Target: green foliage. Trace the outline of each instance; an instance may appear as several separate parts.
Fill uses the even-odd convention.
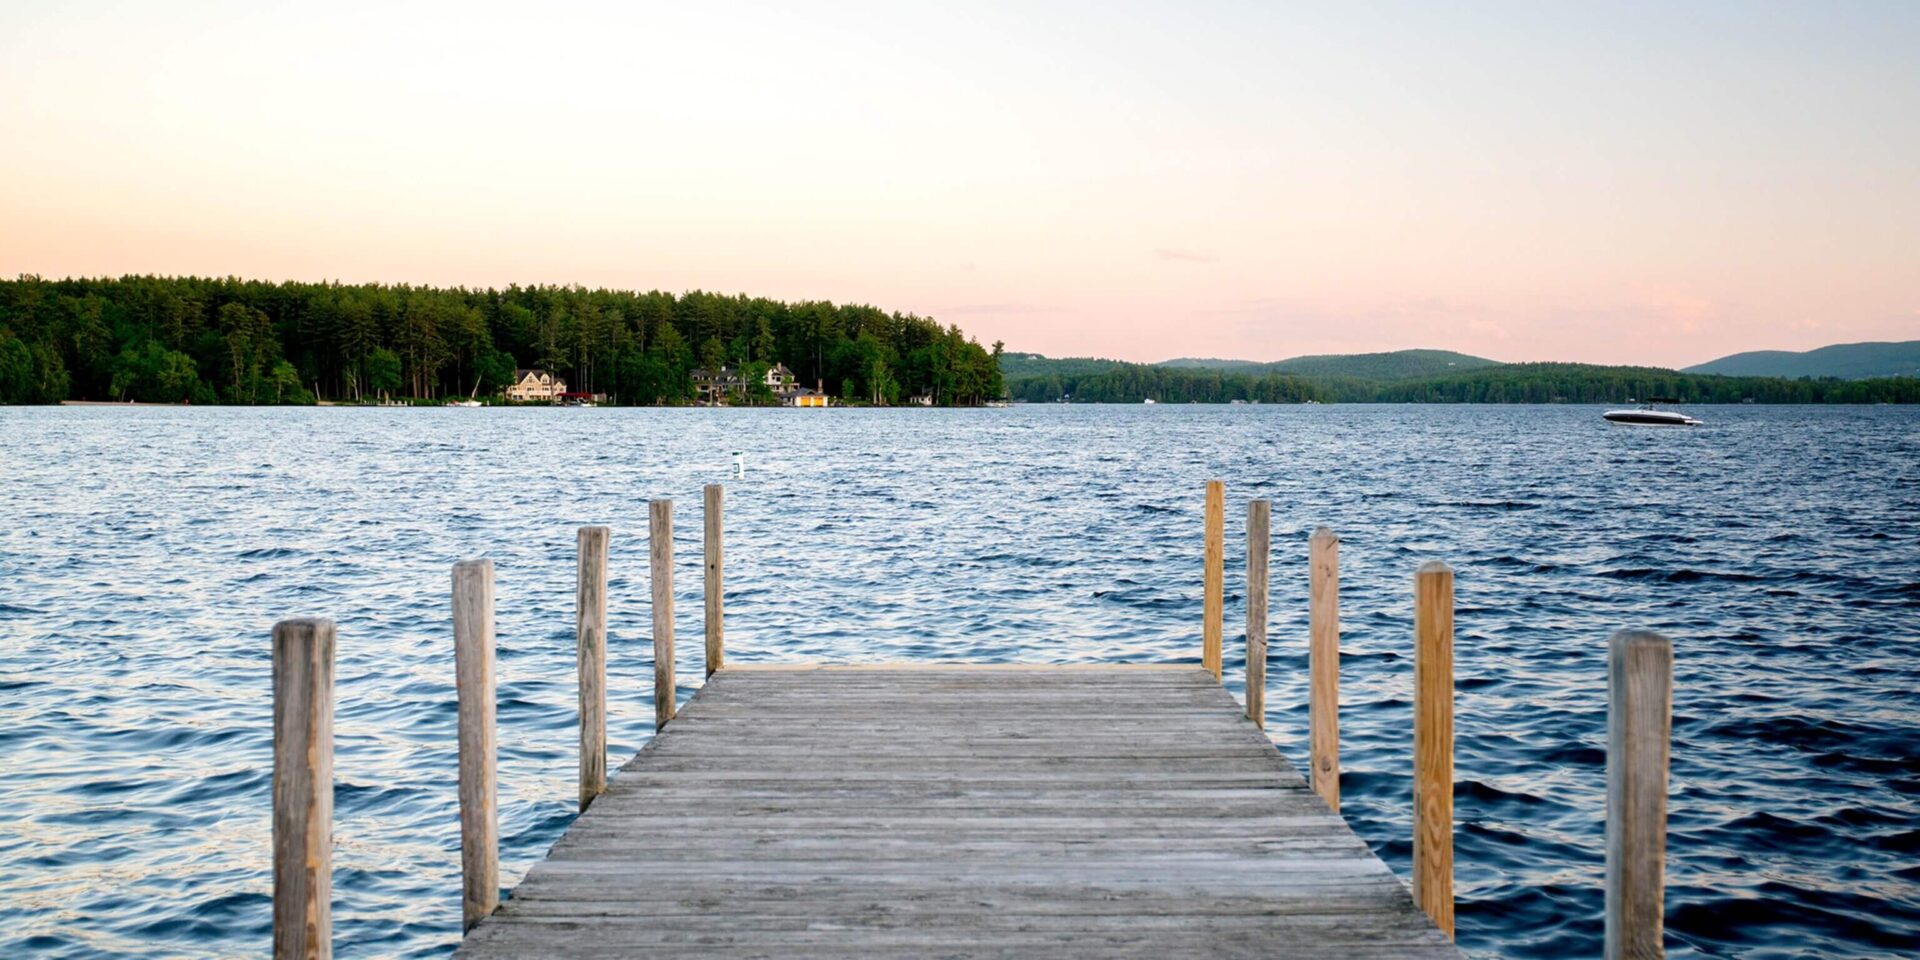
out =
[[[772,389],[766,382],[766,376],[772,365],[759,361],[751,361],[740,366],[740,375],[744,383],[744,395],[736,399],[736,402],[764,406],[778,404],[778,399]]]
[[[481,349],[477,354],[474,361],[476,389],[480,394],[494,394],[502,391],[513,382],[516,365],[511,355],[489,345]]]
[[[546,367],[566,380],[571,390],[611,394],[615,403],[690,403],[696,343],[704,360],[785,363],[803,384],[853,382],[854,396],[885,404],[905,395],[931,393],[943,404],[975,404],[1002,396],[997,357],[958,330],[918,316],[823,302],[792,303],[695,291],[681,295],[567,287],[509,287],[505,290],[260,282],[231,279],[129,276],[120,279],[0,280],[0,402],[45,403],[68,399],[159,399],[246,403],[309,402],[313,399],[371,400],[383,394],[435,398],[502,389],[517,367]]]
[[[1636,398],[1666,396],[1692,403],[1920,403],[1920,378],[1889,378],[1853,381],[1709,376],[1662,369],[1571,364],[1501,364],[1444,376],[1391,380],[1350,377],[1312,377],[1124,364],[1106,372],[1079,376],[1036,376],[1009,382],[1012,395],[1033,402],[1053,401],[1138,403],[1148,398],[1161,402],[1228,402],[1232,400],[1350,402],[1501,403],[1623,403]]]
[[[1912,378],[1857,381],[1734,377],[1693,374],[1658,368],[1604,366],[1580,364],[1531,363],[1506,365],[1444,377],[1379,384],[1342,383],[1332,390],[1336,399],[1381,402],[1526,402],[1621,403],[1641,397],[1673,397],[1689,403],[1809,403],[1920,402],[1920,381]]]
[[[1687,368],[1683,372],[1740,376],[1863,379],[1920,376],[1920,340],[1900,342],[1868,342],[1831,345],[1803,352],[1781,351],[1757,351],[1735,354]]]
[[[773,334],[769,319],[765,316],[758,316],[755,322],[755,333],[752,344],[750,359],[763,363],[771,363],[777,355],[777,342]]]
[[[209,403],[215,400],[212,389],[201,381],[192,358],[185,353],[166,349],[156,341],[149,340],[137,347],[128,346],[113,359],[110,383],[111,399],[156,403]]]
[[[374,394],[380,396],[390,395],[399,389],[402,369],[400,356],[393,351],[382,347],[375,347],[364,362],[365,372],[368,388]]]
[[[274,404],[311,405],[314,401],[312,394],[301,384],[298,371],[291,362],[281,360],[276,362],[269,376],[269,385],[271,389],[271,401],[262,395],[261,402],[270,402]]]
[[[1093,358],[1050,358],[1034,353],[1009,352],[1003,355],[1000,362],[1000,372],[1010,380],[1022,380],[1045,376],[1076,377],[1106,372],[1124,365],[1121,361]]]
[[[49,360],[57,360],[57,355],[43,344],[30,345],[9,334],[0,334],[0,403],[9,404],[47,403],[57,402],[64,395],[66,380],[65,369],[49,370]]]
[[[222,372],[231,372],[231,379],[223,385],[223,398],[230,403],[249,404],[274,401],[266,400],[267,373],[279,360],[279,345],[270,319],[262,312],[235,301],[222,305],[216,316],[218,342],[223,358]]]
[[[1316,378],[1351,377],[1372,380],[1404,379],[1440,376],[1500,365],[1497,361],[1449,351],[1422,349],[1412,349],[1382,353],[1304,356],[1273,362],[1202,358],[1185,358],[1163,361],[1152,366],[1182,371],[1217,372],[1257,377],[1268,374],[1289,374]],[[1037,354],[1007,354],[1001,372],[1013,380],[1045,376],[1076,377],[1108,372],[1129,365],[1118,361],[1090,358],[1051,359]]]
[[[1349,377],[1377,380],[1390,380],[1448,376],[1473,370],[1502,366],[1496,361],[1450,351],[1423,349],[1410,349],[1383,353],[1302,356],[1263,365],[1259,372],[1282,373],[1314,377]]]
[[[59,351],[54,345],[43,342],[27,342],[13,335],[4,324],[5,314],[0,312],[0,404],[33,404],[56,403],[66,398],[70,378]]]
[[[700,366],[713,375],[717,375],[727,364],[727,358],[725,349],[721,341],[716,337],[710,337],[702,343],[699,353]]]
[[[57,403],[63,399],[147,399],[201,403],[306,403],[315,399],[468,396],[478,381],[483,395],[505,389],[517,367],[544,367],[564,377],[570,389],[609,395],[619,403],[688,403],[697,343],[703,361],[785,363],[803,384],[852,380],[853,395],[886,404],[909,394],[933,394],[942,403],[979,403],[1002,395],[996,357],[953,326],[860,305],[796,303],[695,292],[681,295],[541,286],[483,290],[332,284],[286,284],[194,276],[133,276],[55,280],[25,276],[0,282],[0,402]]]
[[[1066,398],[1074,402],[1109,403],[1140,403],[1147,398],[1162,403],[1224,403],[1236,400],[1281,403],[1324,399],[1324,391],[1311,382],[1296,377],[1273,374],[1261,375],[1131,364],[1121,364],[1106,372],[1083,375],[1054,375],[1009,381],[1011,395],[1032,402],[1046,402]]]

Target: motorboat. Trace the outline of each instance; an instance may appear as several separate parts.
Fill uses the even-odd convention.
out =
[[[1604,411],[1603,416],[1609,422],[1625,425],[1654,426],[1699,426],[1702,421],[1677,411],[1659,409],[1657,405],[1679,403],[1675,398],[1651,398],[1639,402],[1635,408]]]

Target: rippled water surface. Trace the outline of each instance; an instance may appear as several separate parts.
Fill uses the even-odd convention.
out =
[[[1617,626],[1655,627],[1677,641],[1667,931],[1674,956],[1912,956],[1920,946],[1920,413],[1910,408],[1701,408],[1708,426],[1687,431],[1610,428],[1584,407],[1041,407],[972,411],[0,409],[0,957],[260,957],[269,945],[270,624],[289,615],[327,615],[339,621],[334,933],[340,958],[446,955],[460,920],[449,564],[483,554],[498,564],[500,796],[504,882],[514,883],[570,822],[575,792],[574,527],[611,524],[610,738],[617,762],[652,734],[645,501],[675,499],[683,699],[699,681],[699,486],[727,482],[729,656],[741,660],[1135,661],[1198,658],[1202,481],[1229,483],[1229,628],[1239,623],[1244,501],[1274,500],[1272,738],[1291,761],[1304,760],[1306,536],[1319,523],[1343,535],[1343,812],[1402,876],[1408,868],[1411,572],[1425,558],[1457,568],[1458,940],[1476,956],[1557,957],[1599,954],[1604,809],[1605,637]],[[1229,686],[1243,674],[1229,642]]]

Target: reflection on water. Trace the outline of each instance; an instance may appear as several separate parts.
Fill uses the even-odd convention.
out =
[[[1911,409],[1716,408],[1697,431],[1612,429],[1582,407],[1044,407],[967,411],[0,409],[0,957],[261,956],[269,939],[269,627],[280,617],[323,614],[339,621],[335,929],[341,958],[445,955],[459,930],[453,673],[448,605],[450,563],[486,554],[498,564],[502,872],[514,882],[569,823],[574,799],[573,529],[587,523],[612,525],[609,736],[616,763],[652,733],[644,501],[675,498],[683,697],[699,682],[699,485],[728,483],[729,655],[738,660],[941,660],[1075,662],[1198,658],[1201,482],[1229,483],[1229,628],[1239,623],[1244,500],[1274,500],[1270,735],[1296,764],[1305,756],[1305,536],[1323,522],[1343,535],[1343,813],[1403,876],[1409,859],[1410,573],[1423,558],[1446,558],[1458,570],[1458,939],[1476,956],[1559,957],[1599,952],[1604,798],[1605,636],[1617,626],[1651,626],[1677,638],[1668,924],[1676,956],[1897,955],[1920,949],[1920,663],[1920,420]],[[1243,674],[1229,642],[1229,686]]]

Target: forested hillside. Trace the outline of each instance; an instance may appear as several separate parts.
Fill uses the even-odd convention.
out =
[[[540,286],[500,290],[135,276],[110,279],[0,281],[0,403],[45,403],[71,399],[260,404],[369,399],[385,395],[424,398],[497,392],[519,367],[542,367],[560,374],[572,390],[608,394],[616,403],[685,403],[692,396],[688,373],[697,366],[787,364],[805,386],[821,382],[836,397],[885,404],[916,394],[931,394],[939,404],[976,404],[1002,395],[998,345],[986,350],[955,326],[866,306],[774,300],[696,292],[681,294]]]
[[[1189,358],[1163,361],[1155,366],[1178,368],[1216,370],[1247,374],[1291,374],[1310,377],[1350,377],[1373,380],[1384,380],[1439,376],[1499,365],[1497,361],[1451,351],[1427,349],[1409,349],[1387,352],[1333,355],[1308,355],[1270,362]]]
[[[1438,376],[1498,365],[1498,361],[1450,351],[1427,349],[1409,349],[1387,352],[1338,355],[1306,355],[1272,362],[1210,358],[1177,358],[1147,365],[1178,371],[1205,371],[1240,375],[1291,374],[1316,378],[1345,377],[1380,380]],[[1124,366],[1140,366],[1114,360],[1094,358],[1051,358],[1035,353],[1007,353],[1002,361],[1002,374],[1009,380],[1048,376],[1073,377],[1108,372]]]
[[[1390,352],[1343,355],[1313,355],[1296,357],[1268,364],[1264,372],[1285,373],[1313,377],[1351,377],[1374,380],[1391,380],[1446,376],[1478,369],[1502,366],[1498,361],[1451,351],[1424,349],[1410,349]]]
[[[1657,368],[1617,367],[1576,364],[1500,364],[1443,376],[1380,380],[1351,377],[1319,377],[1123,364],[1104,371],[1075,376],[1054,374],[1007,379],[1012,396],[1032,402],[1056,401],[1138,403],[1147,398],[1161,403],[1255,401],[1494,403],[1623,403],[1633,398],[1674,397],[1690,403],[1838,403],[1920,403],[1920,379],[1814,380],[1698,375]]]
[[[1833,377],[1847,379],[1905,376],[1920,376],[1920,341],[1837,344],[1802,352],[1786,351],[1756,351],[1734,354],[1688,368],[1684,372],[1740,376],[1807,377]]]
[[[1008,379],[1053,375],[1069,375],[1076,376],[1108,371],[1123,365],[1122,361],[1099,358],[1072,358],[1056,359],[1033,353],[1007,352],[1001,356],[1001,371],[1003,376]]]

